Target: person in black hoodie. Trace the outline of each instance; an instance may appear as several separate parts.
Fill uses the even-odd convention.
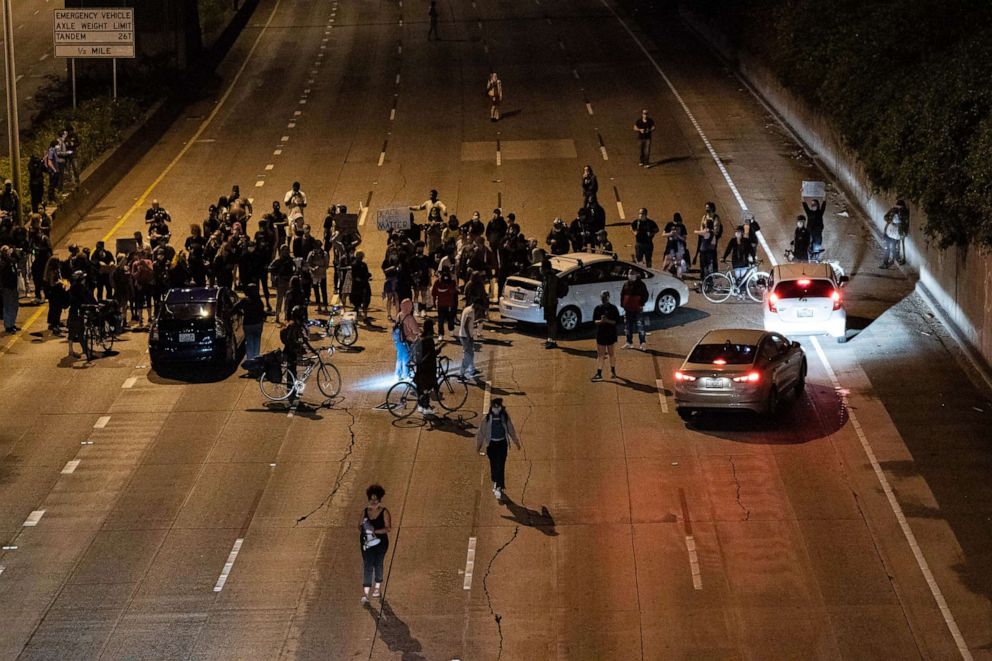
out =
[[[352,282],[350,297],[350,301],[354,308],[356,314],[360,314],[363,321],[368,321],[368,310],[371,298],[371,275],[368,266],[364,261],[364,251],[358,251],[351,266]]]
[[[806,215],[811,244],[810,250],[815,253],[822,249],[824,224],[824,216],[826,209],[826,202],[821,203],[818,199],[812,199],[808,205],[804,200],[802,205]]]
[[[245,359],[250,360],[256,358],[260,355],[261,341],[265,315],[265,311],[256,283],[245,287],[246,298],[239,302],[243,315],[243,325],[245,336]]]

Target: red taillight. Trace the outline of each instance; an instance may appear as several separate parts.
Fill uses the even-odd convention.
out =
[[[811,281],[808,279],[798,279],[797,284],[801,287],[807,287],[810,285]]]
[[[714,366],[715,365],[719,365],[721,366],[726,365],[726,360],[724,359],[718,358],[713,361]]]
[[[734,382],[743,383],[756,383],[760,381],[761,376],[760,372],[756,371],[751,371],[744,375],[740,376],[733,379]]]
[[[836,290],[834,290],[831,295],[831,298],[833,302],[833,310],[839,310],[842,305],[842,298],[840,292]]]
[[[774,313],[778,311],[776,305],[780,298],[776,293],[772,292],[769,296],[768,301],[768,305],[769,311]]]
[[[685,374],[680,371],[675,371],[674,376],[676,381],[692,382],[696,380],[696,377],[689,375]]]

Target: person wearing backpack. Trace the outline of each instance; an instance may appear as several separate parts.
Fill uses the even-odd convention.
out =
[[[421,330],[413,312],[413,301],[409,298],[405,298],[400,304],[400,310],[393,327],[393,340],[396,351],[396,361],[394,373],[396,381],[410,378],[410,370],[409,363],[411,359],[411,350],[420,337]]]
[[[489,460],[493,494],[499,500],[503,500],[505,493],[505,467],[508,451],[509,441],[513,441],[518,451],[523,449],[510,417],[503,405],[503,399],[498,397],[492,399],[490,409],[485,415],[479,426],[476,437],[476,448],[480,455],[487,456]]]

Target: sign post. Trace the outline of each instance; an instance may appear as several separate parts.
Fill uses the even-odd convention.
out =
[[[20,160],[19,127],[16,86],[17,80],[15,66],[13,37],[14,33],[11,4],[11,0],[0,0],[2,16],[5,66],[5,81],[7,108],[7,122],[11,169],[11,176],[14,191],[20,196]]]
[[[109,8],[57,9],[53,11],[54,19],[54,39],[55,57],[70,58],[74,108],[75,104],[75,58],[112,58],[112,96],[117,99],[117,75],[116,58],[135,58],[134,8]]]

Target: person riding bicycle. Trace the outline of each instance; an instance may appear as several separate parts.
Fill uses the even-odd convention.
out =
[[[730,256],[735,285],[740,286],[747,271],[754,259],[754,255],[753,244],[743,236],[743,229],[737,228],[734,233],[734,237],[729,241],[722,258],[725,263]]]
[[[793,261],[798,262],[805,262],[809,261],[811,245],[811,233],[806,224],[806,218],[802,215],[798,215],[796,221],[796,228],[794,234],[794,238],[791,244],[793,248]]]
[[[434,319],[426,319],[423,324],[420,340],[420,350],[416,358],[415,369],[413,380],[418,392],[418,412],[427,415],[437,415],[430,405],[430,395],[437,388],[438,374],[437,360],[438,354],[434,338]]]
[[[287,380],[287,385],[290,390],[289,402],[292,407],[298,395],[294,386],[297,378],[297,366],[300,359],[309,352],[317,353],[309,342],[306,321],[306,310],[301,306],[293,306],[289,316],[289,322],[280,332],[280,339],[283,343],[283,354],[287,368],[293,378]]]

